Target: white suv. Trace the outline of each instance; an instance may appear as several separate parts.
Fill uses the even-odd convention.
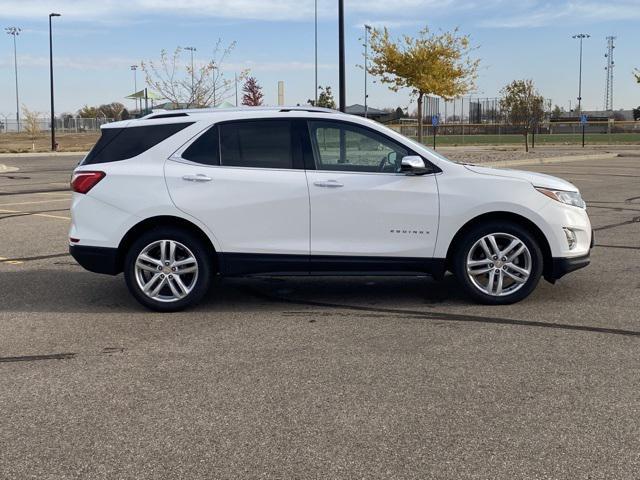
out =
[[[440,279],[450,270],[471,298],[487,304],[511,304],[530,295],[542,275],[551,283],[570,271],[588,265],[593,236],[584,203],[575,185],[554,177],[521,171],[496,169],[455,163],[375,122],[325,109],[292,107],[159,112],[140,119],[104,125],[100,140],[74,171],[70,253],[86,269],[105,274],[123,273],[132,295],[144,305],[155,310],[174,311],[194,304],[204,297],[214,275],[367,275],[428,274]]]

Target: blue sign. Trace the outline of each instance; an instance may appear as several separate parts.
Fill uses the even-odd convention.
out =
[[[437,115],[433,115],[431,119],[432,123],[432,126],[437,127],[439,123],[439,116]]]
[[[586,125],[588,122],[588,118],[586,114],[581,114],[580,118],[580,122],[582,125]]]

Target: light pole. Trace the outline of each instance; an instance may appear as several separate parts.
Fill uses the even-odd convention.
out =
[[[6,27],[5,30],[6,33],[13,36],[14,52],[15,83],[16,101],[16,111],[17,131],[20,132],[19,102],[18,76],[17,61],[17,56],[16,37],[21,33],[21,28],[15,27]]]
[[[55,123],[54,100],[54,90],[53,67],[52,32],[52,17],[60,17],[61,15],[57,13],[49,13],[49,30],[50,64],[50,87],[51,109],[51,150],[56,152],[55,129]]]
[[[138,66],[136,65],[131,65],[129,70],[133,71],[134,81],[134,97],[137,93],[137,72]],[[135,107],[137,111],[138,109],[138,100],[137,95],[134,99],[135,103]]]
[[[318,9],[317,0],[315,0],[315,30],[314,37],[315,59],[315,102],[314,106],[317,106],[318,98]]]
[[[339,110],[344,113],[346,108],[346,88],[345,65],[345,48],[344,25],[344,0],[338,0],[338,18],[339,26],[338,30],[339,38]]]
[[[578,105],[577,109],[580,114],[582,113],[581,108],[581,99],[582,101],[581,92],[582,70],[582,59],[583,43],[583,39],[590,38],[589,34],[580,33],[572,36],[573,39],[579,39],[579,90],[577,99],[578,101]]]
[[[185,47],[184,49],[191,52],[191,96],[194,97],[194,67],[194,53],[197,49],[194,47]]]
[[[368,36],[371,29],[371,26],[365,24],[365,41],[364,46],[365,50],[364,73],[364,117],[367,118],[368,116],[368,101],[367,84],[368,62]]]

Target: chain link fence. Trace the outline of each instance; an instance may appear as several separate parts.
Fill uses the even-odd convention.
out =
[[[73,133],[94,132],[99,131],[100,126],[114,121],[114,119],[104,117],[92,118],[70,117],[55,118],[55,127],[57,132],[66,133]],[[24,132],[28,130],[28,123],[26,119],[21,118],[19,122],[14,118],[0,117],[0,134],[5,133],[13,133]],[[39,117],[36,121],[40,131],[45,132],[51,130],[51,121],[50,117]]]
[[[438,141],[442,144],[449,144],[453,145],[464,144],[495,144],[518,143],[523,141],[523,126],[500,123],[441,123],[435,128]],[[627,143],[640,143],[640,121],[620,121],[611,120],[589,122],[583,126],[587,142],[604,144]],[[545,121],[531,131],[537,143],[558,143],[577,144],[581,142],[583,124],[573,121]],[[418,137],[418,130],[417,119],[403,119],[403,121],[386,125],[405,136],[415,139]],[[430,119],[426,119],[422,129],[423,142],[431,144],[434,131]]]

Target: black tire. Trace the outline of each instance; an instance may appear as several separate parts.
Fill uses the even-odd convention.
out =
[[[535,238],[527,228],[515,223],[504,223],[495,221],[486,224],[473,227],[463,235],[457,243],[451,261],[454,274],[466,293],[475,301],[483,304],[496,305],[512,304],[524,299],[536,288],[543,271],[543,254]],[[530,273],[527,280],[517,287],[515,291],[500,296],[488,294],[472,281],[467,273],[467,260],[470,250],[480,239],[491,234],[505,234],[513,236],[522,242],[528,249],[530,256]],[[473,277],[483,279],[488,278],[491,273],[486,276],[480,275]],[[492,263],[486,266],[491,270],[493,266],[499,266]],[[513,285],[517,284],[508,279]],[[493,271],[498,272],[499,268]]]
[[[158,227],[143,234],[134,241],[126,253],[124,264],[124,275],[126,283],[132,295],[139,303],[152,310],[163,312],[176,312],[195,305],[207,294],[210,287],[213,270],[210,249],[196,236],[184,230],[168,227]],[[177,242],[188,249],[196,261],[197,274],[194,278],[185,273],[184,278],[188,278],[192,282],[191,289],[184,297],[173,300],[158,300],[147,295],[143,290],[136,275],[136,262],[139,255],[147,246],[162,240],[167,240]],[[166,287],[162,287],[161,292],[166,291],[171,295],[167,282]],[[165,272],[157,272],[162,274],[164,279]],[[166,272],[166,277],[172,272]]]

